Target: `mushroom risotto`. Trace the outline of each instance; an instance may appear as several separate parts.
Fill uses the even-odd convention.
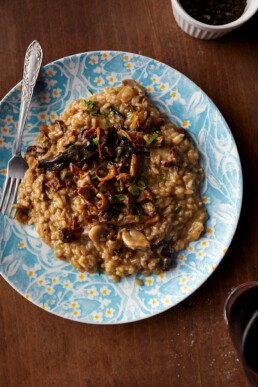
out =
[[[85,100],[81,98],[72,102],[54,123],[40,126],[36,145],[29,146],[25,156],[29,167],[19,189],[16,219],[24,223],[33,224],[41,239],[53,249],[56,257],[68,261],[79,271],[96,272],[105,272],[117,282],[120,277],[141,272],[145,275],[156,274],[168,269],[174,252],[184,249],[192,241],[198,239],[204,228],[203,224],[207,218],[207,213],[200,196],[200,187],[203,177],[203,171],[200,166],[198,151],[186,130],[177,127],[163,115],[157,109],[146,96],[143,88],[136,81],[128,79],[116,88],[109,87]]]

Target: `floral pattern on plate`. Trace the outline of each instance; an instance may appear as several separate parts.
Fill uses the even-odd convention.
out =
[[[129,322],[152,316],[174,306],[196,290],[213,272],[223,257],[231,241],[237,225],[242,199],[242,178],[241,167],[237,150],[233,137],[224,119],[216,107],[201,89],[182,74],[168,66],[153,59],[130,53],[110,51],[99,51],[75,55],[58,60],[44,67],[37,83],[23,137],[23,151],[34,141],[40,124],[55,120],[71,101],[80,97],[86,98],[92,93],[96,93],[108,86],[117,86],[124,78],[132,78],[138,81],[144,86],[153,102],[177,124],[187,129],[196,143],[202,158],[205,177],[202,189],[202,196],[210,217],[206,223],[206,230],[198,241],[192,242],[187,249],[175,255],[170,270],[158,276],[153,275],[145,278],[140,273],[136,277],[143,280],[144,286],[137,286],[132,276],[122,279],[118,285],[105,275],[91,275],[75,271],[72,266],[55,258],[50,248],[40,241],[33,227],[20,225],[12,219],[0,215],[0,269],[3,276],[14,288],[29,300],[40,307],[62,317],[88,323],[101,324],[111,324]],[[14,151],[22,85],[20,82],[6,96],[0,104],[0,196],[3,189],[7,163]]]

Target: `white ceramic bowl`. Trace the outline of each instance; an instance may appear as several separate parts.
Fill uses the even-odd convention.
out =
[[[255,14],[258,9],[258,0],[247,0],[247,5],[241,17],[234,21],[228,24],[215,26],[206,24],[198,21],[191,17],[182,7],[179,0],[172,0],[172,7],[175,19],[178,25],[188,34],[196,38],[201,39],[206,39],[206,40],[219,38],[237,28],[242,25],[246,22]]]

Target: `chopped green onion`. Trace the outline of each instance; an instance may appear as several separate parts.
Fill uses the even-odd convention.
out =
[[[138,222],[139,222],[139,215],[136,215],[135,217],[135,221]]]
[[[93,95],[93,93],[91,89],[88,89],[88,91],[91,92],[89,93]]]
[[[135,112],[135,110],[133,106],[131,105],[129,105],[130,110],[131,112]]]
[[[158,133],[155,133],[151,138],[146,141],[147,146],[148,146],[158,137]]]
[[[47,140],[47,138],[45,138],[42,143],[43,145]]]
[[[104,192],[104,187],[102,185],[99,189],[99,192],[102,193]]]
[[[156,182],[161,182],[163,180],[164,176],[164,174],[161,174],[157,177]]]
[[[97,137],[96,137],[92,139],[92,142],[96,145],[98,145],[99,141]]]
[[[71,145],[67,148],[66,149],[64,152],[68,151],[70,149],[75,145],[73,144]]]
[[[91,171],[90,173],[91,177],[92,180],[97,178],[96,173],[95,175],[95,171]]]
[[[141,228],[144,228],[144,224],[141,224]]]
[[[92,115],[96,115],[98,112],[95,110],[93,111],[88,112]]]
[[[69,171],[67,171],[61,180],[63,181],[70,177],[71,176],[71,172]]]
[[[185,162],[188,167],[189,164],[189,160],[187,159],[186,158]]]
[[[132,191],[131,191],[133,196],[138,196],[140,193],[140,188],[135,184],[133,185],[132,186]]]
[[[117,106],[115,105],[112,106],[113,110],[117,110]]]
[[[120,194],[117,194],[116,196],[119,201],[123,201],[124,199],[124,195]]]
[[[114,253],[117,257],[118,255],[119,254],[117,250],[114,250]]]
[[[116,192],[121,192],[120,187],[118,186],[116,187],[115,188]]]
[[[133,114],[130,119],[130,121],[133,121],[134,117],[134,114]]]
[[[122,137],[127,138],[127,135],[126,134],[122,134]]]
[[[136,131],[136,128],[134,127],[130,128],[134,131]]]
[[[114,112],[112,110],[110,113],[111,116],[114,116]]]
[[[84,100],[85,105],[86,105],[88,110],[93,108],[94,104],[94,101],[91,100],[89,101]]]
[[[175,211],[175,214],[179,214],[182,209],[182,206],[178,206]]]
[[[111,124],[109,120],[106,120],[106,129],[108,129],[109,128]]]

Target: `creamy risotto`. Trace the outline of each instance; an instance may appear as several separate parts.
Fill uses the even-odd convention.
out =
[[[109,87],[85,100],[81,98],[72,102],[56,121],[39,127],[40,132],[36,144],[28,148],[25,156],[29,167],[19,189],[16,219],[24,223],[33,224],[41,239],[53,249],[56,258],[67,261],[81,272],[105,272],[117,282],[122,277],[140,272],[146,275],[153,273],[157,274],[168,269],[174,253],[184,248],[192,241],[197,240],[204,229],[207,213],[200,196],[200,187],[203,177],[203,171],[199,163],[198,151],[186,130],[177,127],[163,115],[159,111],[147,97],[142,86],[135,81],[128,79],[116,88]]]

